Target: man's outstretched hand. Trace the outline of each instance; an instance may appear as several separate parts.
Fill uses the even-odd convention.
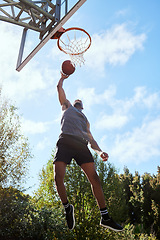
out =
[[[100,157],[101,157],[103,161],[107,161],[109,157],[109,156],[106,152],[102,152],[100,155]]]

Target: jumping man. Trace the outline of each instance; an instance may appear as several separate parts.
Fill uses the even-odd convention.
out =
[[[91,185],[93,194],[97,202],[101,214],[101,218],[100,225],[107,228],[111,229],[115,231],[122,231],[123,229],[119,224],[115,223],[108,213],[105,202],[104,194],[101,185],[99,177],[96,171],[93,157],[87,145],[89,143],[91,147],[95,152],[99,154],[103,161],[107,161],[109,157],[107,153],[102,151],[93,137],[90,131],[90,125],[85,115],[82,113],[83,107],[82,101],[78,99],[72,105],[66,97],[65,92],[63,88],[63,82],[68,77],[62,74],[57,86],[59,101],[62,107],[63,114],[61,121],[61,133],[57,142],[56,148],[56,152],[54,160],[55,182],[58,193],[63,205],[65,209],[67,225],[70,230],[74,229],[75,224],[74,211],[74,206],[68,202],[68,200],[64,183],[64,178],[67,164],[71,164],[70,163],[73,157],[77,163],[81,168],[87,177]]]

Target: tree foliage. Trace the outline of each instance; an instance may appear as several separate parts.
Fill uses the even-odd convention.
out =
[[[48,162],[45,167],[43,167],[39,175],[40,180],[40,184],[38,189],[35,193],[35,197],[38,201],[38,204],[39,208],[46,206],[49,208],[57,205],[59,206],[61,205],[60,202],[55,186],[54,182],[53,167],[53,154]]]
[[[21,132],[21,126],[19,116],[15,107],[2,97],[1,90],[0,88],[0,173],[1,171],[0,180],[0,185],[6,187],[11,186],[9,185],[16,186],[17,186],[21,184],[26,175],[28,162],[31,157],[31,155],[28,142]]]
[[[143,232],[147,234],[151,233],[157,236],[157,239],[160,239],[160,184],[160,167],[158,167],[157,175],[150,176],[152,175],[148,173],[143,174],[141,177],[137,171],[134,176],[130,174],[128,169],[125,170],[125,173],[120,176],[122,180],[124,187],[126,198],[126,205],[128,205],[128,218],[129,216],[128,222],[134,223],[135,227],[135,232]]]
[[[51,209],[43,207],[39,210],[37,206],[35,201],[28,195],[26,195],[22,192],[12,187],[4,188],[0,187],[0,207],[1,205],[0,212],[0,239],[7,240],[48,240],[59,239],[59,235],[64,231],[64,227],[63,219],[61,216],[61,212],[59,208],[55,207]],[[53,238],[54,235],[58,238]]]

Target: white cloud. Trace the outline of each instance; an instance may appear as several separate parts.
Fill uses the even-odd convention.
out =
[[[35,91],[44,89],[46,88],[46,84],[44,80],[43,81],[42,76],[39,70],[37,69],[36,68],[33,72],[29,67],[29,69],[25,69],[22,74],[18,75],[15,73],[13,73],[13,77],[6,78],[4,83],[3,84],[3,90],[10,98],[14,98],[17,101],[19,101],[26,98],[31,98]]]
[[[143,100],[144,105],[148,108],[158,107],[159,109],[160,105],[160,97],[158,93],[154,93],[152,94],[151,94],[145,97]]]
[[[112,158],[114,158],[121,162],[125,164],[131,162],[138,163],[147,161],[150,157],[155,157],[160,156],[160,117],[158,117],[154,120],[149,122],[143,123],[141,127],[133,129],[132,132],[128,132],[117,136],[114,144],[110,154]]]
[[[114,97],[116,93],[116,87],[114,85],[110,85],[104,92],[104,93],[97,94],[95,88],[79,88],[77,94],[78,98],[82,99],[84,101],[85,109],[89,109],[92,105],[99,104],[104,104],[102,103],[107,102],[107,104],[111,104]]]
[[[48,65],[44,63],[42,68],[40,56],[38,62],[35,58],[22,69],[20,73],[15,70],[22,32],[22,28],[8,24],[0,22],[0,28],[1,34],[0,43],[1,47],[0,51],[1,55],[0,60],[0,73],[1,71],[0,79],[0,83],[3,88],[3,94],[16,101],[19,102],[29,98],[33,98],[37,94],[41,94],[40,90],[45,90],[47,94],[51,94],[51,90],[54,83],[59,75],[59,70],[50,69]],[[46,56],[47,58],[47,53]],[[53,90],[52,93],[53,95]]]
[[[47,146],[52,146],[52,144],[49,138],[45,137],[44,138],[41,142],[40,140],[36,146],[36,148],[39,152],[40,151],[44,150]]]
[[[128,8],[120,10],[115,13],[116,17],[126,17],[126,14],[127,16],[130,12],[130,10],[131,9]]]
[[[95,92],[95,88],[79,88],[78,91],[77,95],[78,97],[79,98],[83,100],[85,104],[85,108],[89,109],[93,104],[93,100],[94,100],[94,104],[97,103],[99,103],[99,97]]]
[[[18,54],[19,47],[21,35],[21,33],[20,29],[15,27],[12,25],[6,23],[0,22],[0,27],[1,35],[0,42],[1,46],[0,49],[1,55],[0,60],[1,66],[0,64],[1,69],[7,68],[8,66],[8,70],[5,74],[6,74],[7,76],[11,69],[11,67],[16,65],[16,61]],[[5,73],[4,72],[2,72],[3,74]]]
[[[53,123],[49,122],[41,122],[43,121],[37,122],[33,121],[24,119],[22,119],[21,123],[22,121],[22,129],[25,134],[39,134],[47,132],[49,128],[49,125]]]
[[[159,92],[149,93],[146,87],[145,86],[141,86],[137,87],[132,91],[134,91],[134,95],[133,96],[129,98],[120,99],[116,99],[117,89],[115,85],[109,85],[107,89],[104,90],[104,92],[97,94],[95,88],[79,88],[78,91],[77,96],[84,101],[85,110],[86,109],[90,109],[93,105],[97,104],[101,104],[101,105],[105,103],[107,107],[108,105],[114,111],[125,114],[129,112],[133,107],[138,106],[142,106],[148,108],[148,109],[154,107],[160,107],[160,94]]]
[[[160,93],[158,92],[150,93],[147,88],[143,86],[137,87],[133,90],[135,94],[129,98],[117,99],[116,95],[117,91],[116,87],[114,85],[110,85],[104,92],[97,94],[95,88],[84,88],[79,89],[77,94],[79,98],[83,100],[85,109],[90,112],[92,111],[92,107],[99,106],[103,106],[103,111],[98,112],[97,119],[94,126],[98,129],[106,129],[108,130],[119,129],[123,127],[132,120],[134,121],[134,116],[138,114],[139,115],[138,111],[144,110],[144,120],[149,114],[151,119],[154,111],[155,110],[160,108]]]
[[[86,64],[90,67],[94,68],[97,71],[104,71],[105,64],[118,65],[116,64],[124,65],[137,50],[141,50],[143,49],[143,45],[146,39],[146,35],[144,33],[137,35],[133,31],[129,30],[125,24],[120,24],[122,25],[117,25],[108,30],[102,34],[94,34],[92,37],[92,44],[90,49],[86,54],[85,58],[87,59]]]
[[[99,117],[99,119],[96,123],[96,125],[95,123],[96,128],[101,129],[106,129],[110,130],[118,128],[122,128],[128,121],[129,120],[128,116],[124,115],[115,114],[111,115],[108,115],[106,114],[101,117]]]

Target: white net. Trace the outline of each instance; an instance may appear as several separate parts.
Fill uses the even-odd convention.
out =
[[[83,55],[90,46],[91,44],[91,38],[89,34],[85,31],[83,29],[77,28],[70,28],[72,29],[67,29],[65,33],[59,38],[58,42],[58,46],[60,49],[62,51],[70,56],[71,60],[75,65],[80,65],[80,66],[85,63],[84,57]]]
[[[83,54],[78,54],[80,55],[70,55],[71,60],[75,65],[79,65],[80,66],[85,63],[85,58],[84,60]]]

